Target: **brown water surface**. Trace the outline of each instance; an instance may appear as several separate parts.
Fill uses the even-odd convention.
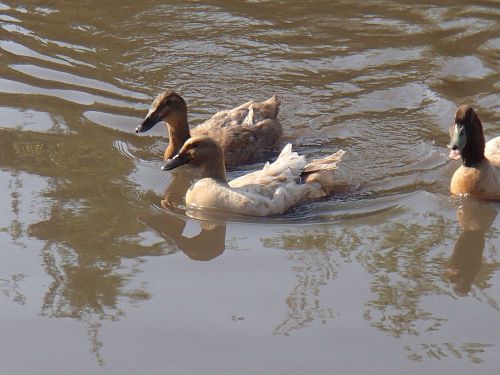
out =
[[[499,204],[450,199],[447,186],[457,164],[447,161],[448,127],[458,104],[471,103],[478,110],[488,139],[500,133],[500,4],[496,1],[244,1],[77,1],[0,0],[0,184],[3,198],[0,202],[0,333],[1,374],[167,374],[420,374],[424,373],[493,374],[500,368],[500,261]],[[143,136],[133,133],[155,95],[168,87],[181,93],[188,103],[191,123],[196,125],[217,111],[278,93],[283,102],[280,114],[286,140],[307,157],[321,157],[341,148],[347,151],[342,167],[353,183],[351,191],[297,208],[280,217],[255,220],[221,215],[197,221],[184,212],[181,197],[182,175],[160,171],[162,153],[167,144],[161,124]],[[230,171],[230,177],[259,168],[261,164]]]

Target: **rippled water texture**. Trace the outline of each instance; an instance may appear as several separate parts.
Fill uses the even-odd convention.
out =
[[[0,202],[0,333],[1,374],[125,374],[421,374],[425,373],[494,374],[500,369],[499,204],[450,199],[447,186],[457,164],[447,161],[448,128],[457,105],[471,102],[482,119],[487,139],[500,134],[500,4],[496,1],[306,1],[182,1],[30,1],[0,0],[0,179],[3,198]],[[309,157],[325,156],[342,147],[347,153],[341,168],[353,183],[348,192],[300,207],[280,217],[257,220],[220,215],[199,220],[187,216],[172,174],[160,171],[166,131],[160,124],[149,133],[138,135],[133,132],[156,94],[167,88],[176,89],[188,102],[191,125],[199,123],[216,111],[230,108],[251,99],[262,100],[276,93],[282,100],[280,116],[287,142]],[[229,172],[230,178],[262,166],[256,164]]]

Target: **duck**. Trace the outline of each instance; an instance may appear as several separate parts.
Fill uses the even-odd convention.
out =
[[[500,137],[495,138],[486,143],[482,125],[478,115],[470,105],[461,105],[456,112],[454,122],[450,127],[450,134],[451,142],[447,145],[450,150],[449,158],[456,160],[462,159],[462,165],[456,170],[451,179],[450,190],[451,194],[456,195],[465,195],[474,197],[478,199],[493,200],[500,200]]]
[[[282,126],[277,118],[280,104],[280,99],[275,95],[262,102],[250,101],[230,110],[220,111],[203,123],[190,130],[188,122],[188,110],[185,100],[175,92],[169,90],[159,94],[153,102],[148,113],[142,123],[136,127],[135,132],[140,133],[148,131],[159,122],[164,121],[169,135],[169,143],[164,154],[164,160],[171,159],[178,153],[185,142],[192,136],[209,136],[217,141],[223,149],[225,165],[229,168],[247,164],[252,164],[268,156],[278,144],[282,133]]]
[[[332,194],[336,184],[334,173],[345,152],[341,150],[325,158],[313,160],[307,164],[305,156],[292,151],[292,144],[287,144],[273,163],[267,162],[262,169],[241,176],[228,182],[226,175],[225,165],[222,147],[212,138],[205,136],[197,136],[187,140],[178,153],[163,166],[162,170],[172,170],[182,165],[189,164],[198,170],[200,179],[193,183],[188,190],[185,197],[188,208],[203,209],[215,209],[239,215],[254,216],[269,216],[282,214],[291,208],[309,200],[321,198]]]

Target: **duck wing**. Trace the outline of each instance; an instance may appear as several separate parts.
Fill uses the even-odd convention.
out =
[[[214,129],[209,135],[218,142],[223,149],[225,164],[227,168],[232,168],[239,165],[250,164],[259,161],[265,160],[274,153],[282,133],[282,126],[278,120],[266,119],[251,127],[244,126],[230,127],[219,129]]]
[[[256,171],[240,177],[229,182],[229,188],[234,197],[233,202],[238,202],[237,208],[233,206],[233,212],[243,214],[259,216],[266,216],[280,214],[308,199],[320,196],[318,194],[319,186],[316,184],[300,184],[300,176],[306,165],[305,157],[293,152],[291,144],[287,144],[283,149],[275,162],[271,163],[266,163],[262,170]]]
[[[277,119],[280,103],[279,97],[275,95],[263,102],[249,101],[235,108],[218,112],[212,117],[196,127],[192,129],[192,135],[206,135],[210,136],[210,132],[215,129],[237,126],[253,126],[266,119]]]
[[[486,143],[485,148],[485,152],[484,152],[487,159],[491,162],[496,165],[500,165],[500,137],[495,137],[497,138],[492,139]]]
[[[291,183],[297,183],[303,170],[306,165],[305,157],[293,152],[291,144],[287,144],[283,149],[275,162],[271,163],[266,163],[262,169],[245,175],[235,179],[229,182],[230,187],[249,193],[262,195],[268,197],[273,197],[277,189],[285,186]]]
[[[260,160],[264,160],[272,154],[282,134],[282,127],[277,118],[280,102],[276,95],[262,102],[250,101],[234,109],[219,112],[210,119],[191,130],[192,136],[204,135],[213,138],[223,149],[225,165],[230,168],[240,165],[253,163]]]

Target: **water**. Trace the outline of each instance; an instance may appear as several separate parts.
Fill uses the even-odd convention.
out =
[[[488,138],[498,135],[500,75],[500,6],[496,1],[420,2],[287,1],[133,2],[2,1],[0,7],[0,177],[2,192],[0,224],[1,368],[5,374],[51,373],[304,374],[497,373],[499,365],[499,204],[449,199],[448,184],[457,164],[447,161],[448,128],[457,105],[470,102],[478,110]],[[221,216],[198,220],[188,217],[181,206],[161,206],[165,191],[174,191],[171,174],[159,171],[166,142],[161,125],[143,136],[133,133],[155,95],[166,88],[177,90],[187,100],[191,125],[199,123],[217,111],[278,94],[283,102],[280,115],[287,141],[309,157],[323,156],[343,147],[347,152],[343,166],[356,185],[349,192],[300,207],[280,217],[260,220]],[[258,165],[229,172],[231,178]]]

